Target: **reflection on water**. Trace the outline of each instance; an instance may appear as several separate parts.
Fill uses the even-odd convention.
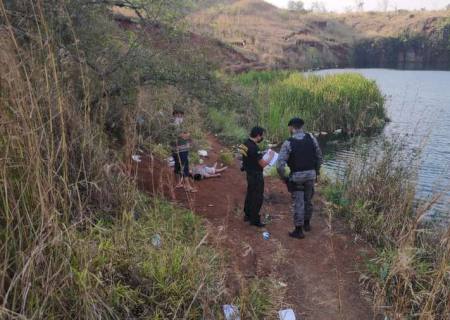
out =
[[[381,69],[345,69],[343,70],[324,70],[317,73],[322,74],[348,72],[358,72],[370,79],[375,80],[387,98],[386,106],[388,115],[392,122],[388,124],[382,134],[388,137],[403,136],[408,145],[408,150],[423,149],[418,170],[417,195],[418,200],[425,200],[437,193],[443,193],[442,197],[431,213],[436,219],[450,220],[450,102],[450,71],[405,71]],[[339,142],[327,147],[330,151],[326,156],[325,169],[335,173],[344,167],[346,162],[354,156],[351,145],[343,142]]]

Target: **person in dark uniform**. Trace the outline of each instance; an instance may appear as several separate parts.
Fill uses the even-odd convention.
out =
[[[304,121],[299,118],[292,118],[288,124],[292,137],[284,142],[280,151],[276,166],[279,176],[285,181],[292,196],[292,207],[295,227],[294,231],[288,234],[292,237],[300,239],[304,238],[304,231],[311,231],[310,221],[313,213],[313,205],[312,200],[314,193],[314,187],[315,181],[320,172],[320,168],[322,164],[322,153],[316,138],[311,134],[303,131]],[[286,166],[290,167],[290,175],[286,177]]]
[[[259,213],[263,203],[264,187],[263,169],[271,162],[274,156],[273,151],[270,151],[266,162],[263,158],[263,154],[259,150],[258,144],[262,142],[265,130],[260,127],[254,127],[251,131],[250,136],[243,144],[239,146],[240,153],[242,154],[243,165],[242,170],[246,172],[247,178],[247,192],[244,207],[244,221],[249,221],[252,226],[262,227],[266,226],[261,221]]]

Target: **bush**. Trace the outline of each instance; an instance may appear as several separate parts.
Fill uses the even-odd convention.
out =
[[[246,138],[248,134],[244,128],[240,126],[237,114],[231,111],[221,111],[214,109],[210,109],[208,114],[209,118],[209,125],[212,131],[217,133],[217,134],[225,143],[230,144],[236,144],[242,142]]]
[[[233,163],[235,158],[233,152],[227,149],[223,150],[222,149],[220,153],[219,160],[226,166],[231,166]]]

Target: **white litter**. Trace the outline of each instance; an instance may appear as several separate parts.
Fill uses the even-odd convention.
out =
[[[282,320],[296,320],[295,314],[293,310],[291,309],[287,309],[279,311],[279,319]]]
[[[321,137],[322,136],[325,136],[329,134],[326,132],[320,132]]]
[[[206,150],[198,150],[198,155],[202,157],[208,157],[208,151]]]
[[[141,159],[141,156],[139,155],[132,155],[132,160],[139,163],[139,162],[143,161]]]
[[[157,248],[160,248],[162,243],[161,236],[159,234],[155,234],[152,238],[151,241],[152,245]]]
[[[172,157],[168,157],[166,160],[169,167],[174,167],[175,165],[175,161],[174,157],[170,156]]]
[[[238,307],[237,307],[233,305],[223,305],[223,309],[225,317],[226,320],[240,320],[239,310]]]
[[[338,129],[334,131],[334,134],[342,134],[343,130],[342,129]]]

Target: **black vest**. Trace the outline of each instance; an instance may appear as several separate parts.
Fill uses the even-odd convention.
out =
[[[316,166],[316,160],[315,147],[312,138],[309,133],[305,133],[305,137],[301,140],[299,140],[291,137],[288,141],[290,142],[291,150],[288,161],[287,163],[292,173],[302,171],[315,170]]]

